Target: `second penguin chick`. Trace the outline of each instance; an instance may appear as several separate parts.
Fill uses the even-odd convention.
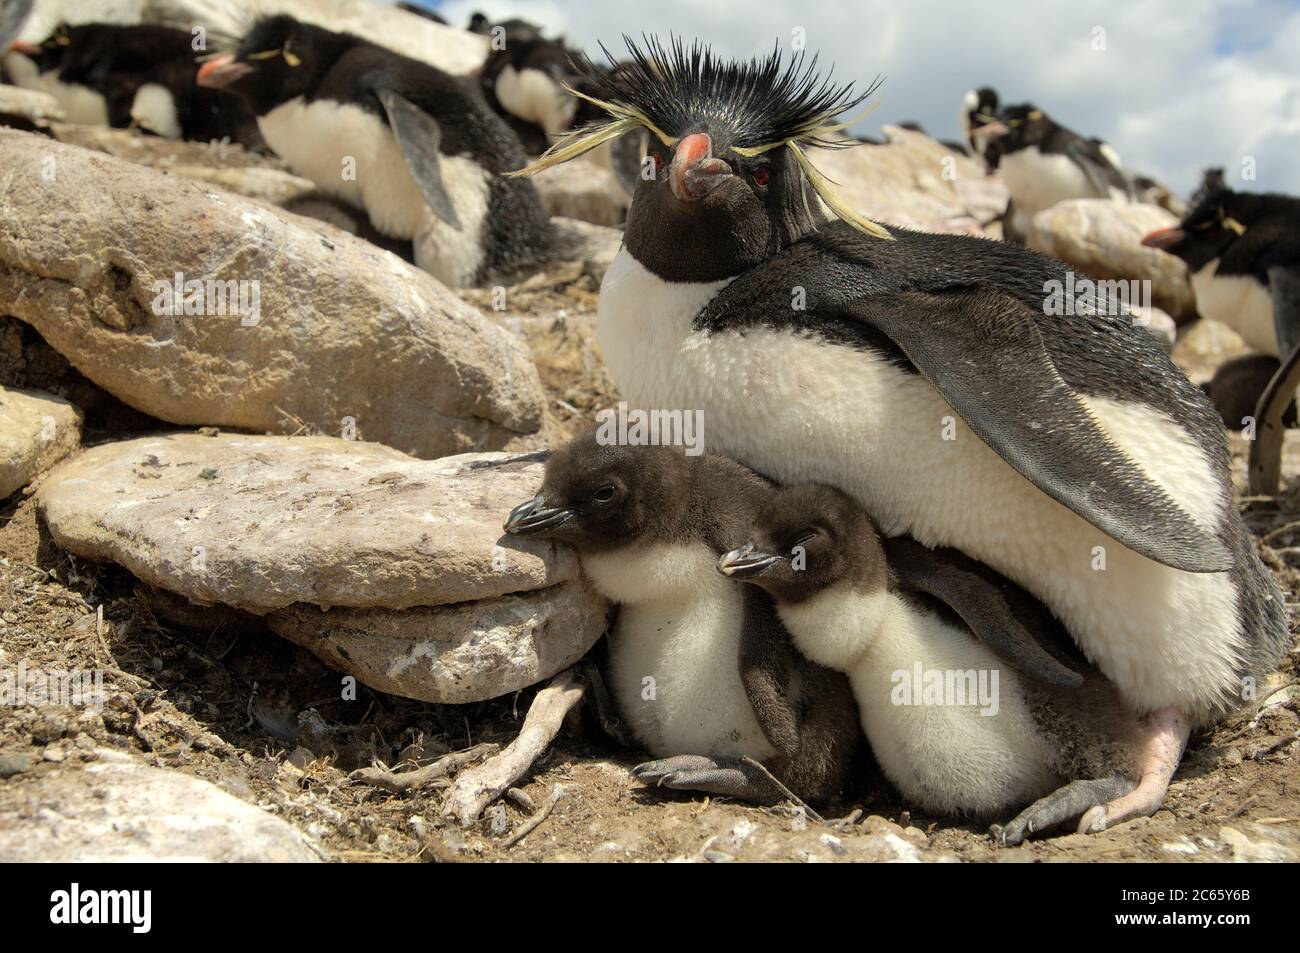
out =
[[[893,546],[900,543],[899,560],[916,561],[914,541],[881,540],[874,524],[853,500],[831,487],[808,485],[778,490],[761,513],[749,543],[719,560],[721,572],[769,591],[799,650],[818,663],[849,674],[866,735],[882,771],[913,805],[936,813],[987,818],[1025,809],[995,834],[1003,843],[1018,844],[1025,836],[1082,816],[1080,830],[1090,830],[1106,804],[1135,790],[1138,719],[1126,711],[1112,685],[1093,671],[1075,687],[1045,686],[1009,668],[959,620],[915,592],[902,591],[890,566]],[[1047,611],[1013,586],[1011,603],[1026,627],[1045,637],[1056,625]]]
[[[592,584],[620,609],[609,639],[609,682],[620,710],[638,741],[660,760],[638,766],[633,772],[641,780],[670,787],[733,796],[757,803],[777,803],[786,797],[751,761],[762,765],[803,800],[826,801],[840,790],[862,736],[848,679],[798,655],[765,594],[720,576],[715,568],[719,554],[741,544],[770,485],[744,467],[722,457],[688,455],[672,447],[602,446],[593,430],[555,451],[547,461],[541,493],[512,512],[505,529],[514,535],[547,538],[573,545]]]

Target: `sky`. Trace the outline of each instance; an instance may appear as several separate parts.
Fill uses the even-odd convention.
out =
[[[1224,165],[1235,188],[1300,194],[1300,0],[888,0],[654,0],[424,0],[458,26],[479,9],[495,19],[521,15],[592,54],[599,39],[616,52],[622,33],[675,33],[708,41],[719,51],[736,57],[767,53],[777,41],[788,49],[800,29],[808,50],[835,64],[835,77],[865,85],[879,73],[885,77],[883,106],[854,130],[874,134],[882,123],[915,119],[937,138],[959,138],[957,117],[964,92],[981,84],[995,87],[1004,102],[1032,101],[1063,125],[1110,142],[1130,170],[1153,175],[1184,196],[1196,187],[1205,166]]]

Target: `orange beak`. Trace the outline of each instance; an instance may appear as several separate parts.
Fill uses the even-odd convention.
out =
[[[1146,235],[1142,241],[1143,246],[1166,250],[1185,238],[1185,233],[1180,227],[1170,227],[1154,231]]]
[[[40,46],[29,42],[15,40],[10,43],[8,48],[8,52],[20,53],[30,57],[40,54]]]
[[[219,89],[252,72],[253,66],[235,61],[235,54],[227,52],[219,55],[204,63],[200,68],[196,77],[196,84],[202,87]]]
[[[670,188],[677,199],[684,202],[696,202],[712,192],[723,180],[723,176],[730,173],[730,167],[721,159],[712,157],[712,141],[706,133],[696,133],[685,137],[678,142],[673,160],[668,171]]]

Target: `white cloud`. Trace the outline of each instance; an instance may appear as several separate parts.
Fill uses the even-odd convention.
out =
[[[677,33],[706,40],[730,56],[767,52],[775,39],[787,45],[794,27],[806,29],[808,46],[836,65],[836,77],[867,83],[878,73],[887,75],[884,106],[862,126],[868,132],[883,122],[914,119],[940,138],[957,138],[956,116],[963,93],[974,85],[994,85],[1006,101],[1031,100],[1077,131],[1109,140],[1133,169],[1154,174],[1185,195],[1196,186],[1204,166],[1227,165],[1231,174],[1246,156],[1254,157],[1259,178],[1243,188],[1300,193],[1300,11],[1284,0],[1074,0],[1065,5],[1028,0],[973,3],[956,0],[825,0],[750,0],[742,4],[665,0],[645,4],[624,0],[449,0],[439,8],[453,24],[464,24],[473,10],[532,19],[595,55],[599,39],[618,52],[621,33]],[[1104,49],[1094,49],[1097,28],[1104,30]]]

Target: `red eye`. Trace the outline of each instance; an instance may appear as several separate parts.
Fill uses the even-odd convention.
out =
[[[752,178],[756,185],[761,186],[767,185],[770,179],[771,172],[767,166],[759,166],[754,169],[752,173]]]

